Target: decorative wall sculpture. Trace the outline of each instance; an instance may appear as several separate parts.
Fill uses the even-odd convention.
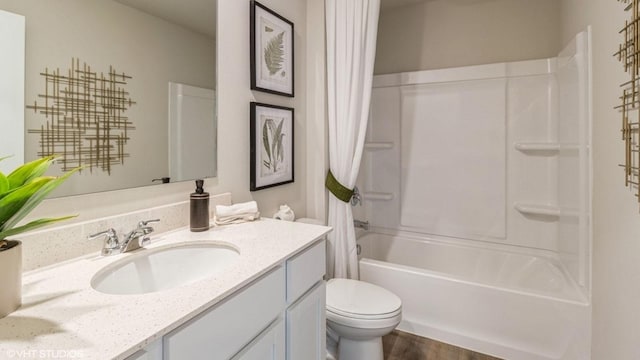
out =
[[[29,129],[27,133],[40,135],[38,156],[59,155],[63,171],[82,166],[92,171],[97,168],[111,175],[112,166],[122,164],[129,155],[124,149],[129,139],[129,132],[136,128],[124,113],[134,104],[126,88],[128,80],[133,78],[123,72],[119,74],[111,65],[107,74],[102,72],[98,73],[84,62],[81,68],[79,59],[72,58],[70,67],[65,73],[57,69],[51,72],[47,69],[41,74],[45,81],[44,93],[37,96],[43,104],[37,101],[25,107],[45,116],[45,123],[38,129]]]
[[[618,32],[624,36],[623,41],[619,46],[619,50],[614,54],[623,65],[625,72],[629,73],[630,80],[621,84],[622,91],[621,100],[621,105],[614,107],[622,113],[622,139],[625,144],[625,162],[621,165],[624,169],[625,175],[625,186],[632,188],[636,192],[636,196],[640,202],[640,155],[640,108],[640,13],[639,5],[640,0],[617,0],[625,6],[625,11],[630,14],[630,19],[625,21],[624,27]]]

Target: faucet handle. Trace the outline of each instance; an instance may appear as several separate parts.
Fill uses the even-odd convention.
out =
[[[151,240],[149,236],[145,236],[139,239],[139,246],[142,247],[143,247],[149,244]]]
[[[100,238],[105,237],[104,245],[102,251],[102,255],[111,255],[117,253],[120,247],[120,245],[116,231],[112,228],[107,229],[107,230],[90,235],[86,238],[89,240],[92,240]]]
[[[149,220],[144,220],[139,222],[138,224],[138,228],[142,228],[142,227],[146,226],[151,223],[155,223],[160,222],[160,219],[153,219]]]
[[[107,230],[90,235],[86,236],[88,240],[92,240],[105,236],[107,237],[107,240],[117,239],[117,235],[114,229],[112,228],[107,229]]]

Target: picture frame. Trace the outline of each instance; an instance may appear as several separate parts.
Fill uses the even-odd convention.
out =
[[[294,24],[290,21],[256,1],[252,0],[250,4],[250,21],[251,27],[250,31],[251,65],[251,89],[294,98]]]
[[[250,191],[255,191],[294,182],[294,109],[292,108],[255,102],[250,102]]]

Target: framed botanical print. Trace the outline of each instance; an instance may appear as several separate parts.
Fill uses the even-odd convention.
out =
[[[251,89],[285,96],[294,97],[294,24],[256,1],[251,1],[250,13],[251,19],[250,41],[251,45]]]
[[[294,108],[251,102],[250,107],[251,112],[250,121],[250,190],[254,191],[294,182]]]

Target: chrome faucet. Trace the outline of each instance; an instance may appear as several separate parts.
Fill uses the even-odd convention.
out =
[[[147,235],[154,231],[153,227],[147,225],[150,223],[155,223],[160,221],[160,219],[154,219],[152,220],[140,221],[137,226],[137,228],[131,231],[126,235],[121,245],[122,250],[120,251],[123,253],[136,250],[143,246],[151,240]]]
[[[121,242],[119,240],[116,232],[113,228],[88,236],[88,240],[93,240],[98,238],[105,237],[104,245],[101,254],[105,256],[113,255],[136,250],[144,246],[150,239],[147,235],[154,231],[153,227],[147,225],[149,224],[161,221],[158,219],[150,220],[140,221],[135,229],[125,235],[125,239]]]
[[[354,220],[354,227],[359,228],[361,228],[368,231],[369,229],[369,223],[368,221]]]

